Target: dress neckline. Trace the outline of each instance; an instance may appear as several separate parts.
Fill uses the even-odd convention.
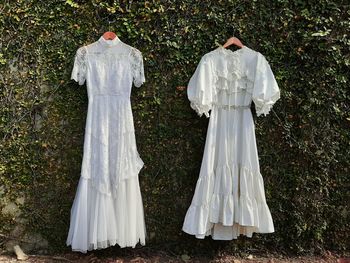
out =
[[[110,47],[115,46],[121,42],[121,41],[118,37],[117,35],[114,39],[110,40],[106,40],[103,36],[101,36],[98,41],[101,44],[106,47]]]
[[[235,54],[241,52],[246,49],[248,48],[248,47],[244,45],[240,48],[234,51],[231,50],[223,47],[221,44],[217,49],[222,51],[228,54]]]

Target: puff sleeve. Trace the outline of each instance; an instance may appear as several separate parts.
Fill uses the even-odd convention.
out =
[[[211,61],[205,55],[199,63],[193,75],[190,80],[187,88],[187,92],[188,98],[191,103],[191,108],[195,110],[201,117],[203,113],[207,117],[209,117],[209,111],[211,110],[213,102],[214,77],[213,74]]]
[[[133,83],[135,87],[140,87],[145,81],[144,71],[143,58],[142,53],[138,50],[134,48],[133,48],[131,52],[131,67],[133,79]]]
[[[73,69],[71,75],[71,79],[75,80],[79,85],[83,85],[86,79],[87,69],[87,60],[86,62],[87,56],[87,52],[85,47],[80,47],[76,52]]]
[[[269,64],[265,58],[262,54],[258,53],[256,63],[255,75],[253,92],[252,97],[254,104],[255,104],[257,116],[259,116],[262,114],[267,115],[275,103],[280,97],[280,92],[279,88]]]

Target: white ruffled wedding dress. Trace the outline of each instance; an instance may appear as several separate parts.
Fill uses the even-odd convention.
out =
[[[182,230],[201,239],[210,234],[213,239],[222,240],[236,239],[240,235],[251,237],[254,232],[261,233],[270,233],[275,231],[271,215],[265,197],[263,178],[260,173],[253,118],[250,108],[252,100],[255,104],[257,115],[268,114],[272,106],[280,97],[279,88],[269,65],[265,58],[262,54],[244,46],[240,50],[233,51],[220,47],[203,56],[197,68],[188,85],[188,97],[191,102],[191,106],[200,115],[205,114],[208,118],[210,113],[210,117],[204,153],[199,176],[191,204],[186,214]]]

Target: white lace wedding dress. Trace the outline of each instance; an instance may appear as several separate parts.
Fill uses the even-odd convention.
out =
[[[105,40],[102,36],[98,41],[78,49],[76,53],[74,65],[71,77],[81,85],[86,81],[88,96],[88,108],[85,131],[83,159],[81,170],[81,175],[71,212],[70,225],[67,241],[67,245],[71,245],[72,250],[84,253],[88,250],[104,248],[117,244],[121,247],[134,247],[139,241],[143,246],[145,242],[145,226],[142,199],[140,191],[138,175],[140,170],[143,166],[143,162],[139,156],[136,145],[132,112],[130,98],[132,83],[138,88],[145,81],[142,55],[140,51],[124,43],[117,37],[112,40]]]
[[[241,234],[251,237],[253,232],[262,233],[274,232],[274,227],[271,215],[265,199],[264,185],[262,176],[260,173],[253,118],[250,110],[251,102],[255,103],[257,115],[268,114],[272,106],[280,97],[279,88],[269,65],[265,58],[262,54],[244,46],[240,50],[233,51],[220,47],[203,56],[197,68],[188,85],[188,97],[191,102],[191,106],[200,115],[204,114],[210,117],[203,159],[199,176],[192,201],[184,220],[183,231],[201,238],[211,234],[213,239],[224,240],[236,239]]]

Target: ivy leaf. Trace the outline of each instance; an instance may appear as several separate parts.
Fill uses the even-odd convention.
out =
[[[65,4],[71,5],[70,6],[75,8],[79,8],[79,4],[76,3],[72,0],[66,0]]]
[[[311,34],[311,36],[318,37],[320,36],[321,37],[329,35],[331,33],[331,29],[328,29],[324,31],[319,31],[315,33]]]

